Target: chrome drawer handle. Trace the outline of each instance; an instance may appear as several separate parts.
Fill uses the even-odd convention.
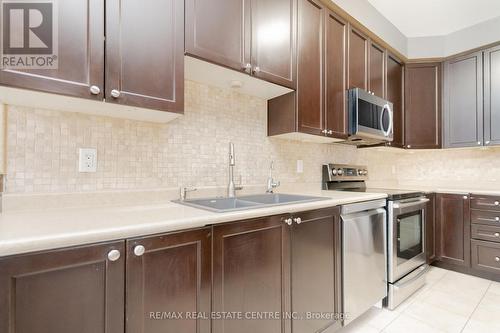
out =
[[[133,251],[136,256],[140,256],[144,255],[145,251],[145,247],[142,245],[138,245],[136,246],[135,246]]]
[[[118,260],[120,258],[121,254],[119,250],[111,250],[108,254],[107,256],[109,260],[113,262]]]

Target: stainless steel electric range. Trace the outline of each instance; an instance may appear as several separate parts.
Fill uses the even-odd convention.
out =
[[[387,203],[387,281],[388,292],[384,304],[392,310],[425,284],[425,274],[427,269],[425,247],[425,219],[428,200],[423,192],[411,190],[372,188],[367,188],[368,171],[365,166],[359,166],[335,164],[323,165],[322,185],[324,190],[335,190],[380,193],[388,194]]]

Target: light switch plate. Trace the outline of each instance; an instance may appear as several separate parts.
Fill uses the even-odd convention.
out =
[[[297,173],[303,173],[304,169],[303,160],[297,160]]]
[[[92,173],[96,172],[97,170],[97,150],[93,148],[80,148],[79,151],[79,172]]]

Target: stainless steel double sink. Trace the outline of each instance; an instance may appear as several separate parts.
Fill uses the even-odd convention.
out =
[[[226,212],[259,208],[298,203],[310,202],[330,199],[326,197],[309,196],[275,193],[273,194],[268,194],[250,195],[233,198],[219,198],[197,199],[181,201],[174,201],[174,202],[193,207],[221,213]]]

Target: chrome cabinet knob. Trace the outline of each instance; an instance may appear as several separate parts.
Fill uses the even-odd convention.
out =
[[[295,218],[294,217],[294,221],[298,224],[301,224],[302,222],[301,218],[299,217]]]
[[[111,91],[111,96],[114,98],[119,98],[121,94],[119,90],[114,89],[112,90]]]
[[[94,85],[90,87],[90,92],[92,95],[96,95],[100,94],[101,91],[99,87]]]
[[[495,221],[499,222],[500,221],[500,217],[495,217]]]
[[[490,141],[485,141],[485,144],[488,145],[490,144]]]
[[[333,130],[328,130],[328,134],[331,135],[333,134]]]
[[[120,251],[115,249],[116,250],[113,250],[109,251],[107,256],[109,261],[113,261],[112,262],[116,261],[120,258],[121,254]]]
[[[245,63],[247,64],[243,64],[242,67],[243,70],[248,73],[251,71],[252,67],[253,66],[249,63]]]
[[[494,204],[496,206],[500,205],[500,202],[499,201],[495,201]]]
[[[253,70],[254,73],[259,73],[261,70],[259,66],[255,66]]]
[[[405,146],[409,149],[411,148],[411,145],[409,145]]]
[[[463,197],[464,200],[467,200],[468,198],[467,194],[466,196],[465,194]]]
[[[500,257],[495,257],[495,261],[498,262],[500,262]]]
[[[329,132],[325,129],[321,131],[322,134],[326,134]]]
[[[500,237],[500,233],[495,233],[494,236],[496,237]]]
[[[138,245],[134,247],[133,251],[136,256],[140,256],[144,255],[145,251],[145,247],[142,245]]]
[[[483,143],[480,141],[478,141],[477,144],[480,145]]]
[[[292,225],[293,223],[293,222],[292,218],[287,218],[289,219],[285,219],[284,222],[288,225]]]

